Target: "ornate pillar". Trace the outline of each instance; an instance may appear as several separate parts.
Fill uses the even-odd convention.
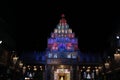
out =
[[[45,79],[46,77],[46,70],[44,70],[43,73],[43,80],[47,80]]]
[[[51,79],[49,80],[54,80],[54,65],[52,65],[51,68]]]
[[[73,80],[73,69],[71,65],[70,68],[70,80]]]
[[[81,74],[82,70],[80,70],[79,73],[79,80],[83,79],[82,78]]]
[[[47,73],[48,73],[47,65],[45,65],[45,69],[43,78],[44,80],[48,80],[47,77],[48,79],[47,75],[48,77]]]
[[[80,80],[79,77],[80,79],[79,74],[79,66],[77,66],[76,75],[77,78],[75,79]]]

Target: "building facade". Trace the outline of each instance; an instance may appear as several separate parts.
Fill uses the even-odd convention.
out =
[[[42,72],[43,80],[97,80],[98,76],[100,76],[100,72],[101,72],[103,66],[101,66],[102,64],[102,56],[104,55],[96,54],[87,54],[81,53],[78,47],[78,40],[79,39],[75,38],[75,34],[69,26],[65,18],[64,14],[62,14],[61,18],[57,26],[51,34],[51,36],[48,40],[46,51],[44,53],[36,52],[32,53],[28,55],[23,54],[21,57],[21,58],[26,65],[29,72],[30,67],[28,67],[31,63],[34,69],[35,65],[40,66],[42,65],[44,67]],[[25,75],[25,76],[27,75],[28,77],[27,71]],[[33,74],[29,74],[29,76],[31,75]],[[33,62],[34,64],[34,65],[32,64]]]
[[[62,18],[56,28],[55,28],[53,33],[51,33],[51,37],[48,40],[48,44],[46,56],[47,57],[46,60],[46,66],[47,72],[46,70],[47,77],[45,77],[51,80],[74,80],[72,79],[73,77],[71,76],[74,76],[73,69],[72,70],[73,66],[71,65],[77,65],[78,63],[79,58],[78,51],[79,50],[78,47],[78,41],[76,37],[75,39],[75,35],[72,31],[72,29],[70,29],[68,24],[67,23],[67,22],[64,17],[64,15],[62,15]]]

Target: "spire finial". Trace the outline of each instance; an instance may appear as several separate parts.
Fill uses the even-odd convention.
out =
[[[66,19],[64,17],[66,16],[63,14],[61,14],[62,19],[61,17],[60,22],[61,25],[66,25]]]
[[[65,16],[66,15],[62,14],[61,17],[64,18]]]

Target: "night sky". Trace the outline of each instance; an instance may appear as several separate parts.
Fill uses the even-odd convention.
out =
[[[15,49],[19,51],[35,51],[33,50],[41,51],[45,51],[45,50],[47,46],[47,40],[50,36],[50,33],[53,32],[54,29],[59,22],[62,13],[66,14],[65,15],[65,17],[70,27],[71,28],[72,28],[76,35],[79,41],[79,47],[82,52],[87,51],[96,52],[103,51],[108,48],[110,47],[110,38],[116,31],[120,31],[117,29],[120,29],[120,16],[113,16],[110,14],[111,10],[110,10],[105,7],[91,6],[86,4],[84,5],[80,5],[81,3],[79,5],[71,4],[67,2],[59,2],[52,0],[54,1],[42,2],[29,1],[23,2],[19,2],[19,4],[13,4],[16,2],[10,3],[13,5],[9,5],[4,1],[3,3],[5,4],[0,5],[5,7],[0,7],[0,33],[3,34],[1,39],[5,39],[9,46],[11,46]]]

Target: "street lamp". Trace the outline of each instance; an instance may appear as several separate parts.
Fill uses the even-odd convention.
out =
[[[21,60],[19,63],[19,67],[22,68],[23,66],[23,64]]]
[[[26,66],[23,66],[23,71],[22,69],[23,75],[26,71]]]
[[[120,39],[120,37],[118,36],[115,37],[118,39]]]
[[[17,57],[16,54],[13,58],[13,62],[15,65],[19,57]]]
[[[0,40],[0,44],[2,44],[2,40]]]
[[[33,69],[35,71],[37,71],[37,67],[35,65]]]
[[[120,47],[120,35],[118,35],[116,36],[117,42],[117,47]]]
[[[99,73],[99,69],[95,69],[96,73],[97,76]]]
[[[114,54],[114,58],[116,62],[119,62],[120,60],[120,49],[117,49],[116,53]]]
[[[105,62],[105,64],[104,64],[106,69],[109,69],[110,65],[109,62]]]

